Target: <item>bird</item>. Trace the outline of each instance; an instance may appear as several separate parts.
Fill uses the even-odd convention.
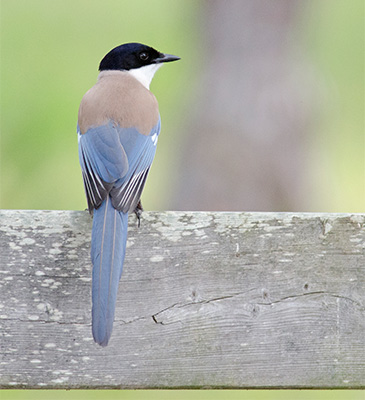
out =
[[[79,159],[89,212],[93,217],[91,238],[92,284],[92,333],[95,342],[104,347],[108,345],[112,332],[118,287],[122,272],[126,248],[128,220],[128,213],[135,212],[138,219],[138,226],[143,209],[140,199],[155,153],[161,125],[158,102],[149,88],[152,79],[157,70],[165,63],[176,61],[181,58],[174,55],[162,53],[149,46],[139,43],[126,43],[114,48],[106,54],[99,64],[99,74],[96,84],[84,94],[79,107],[77,128]]]

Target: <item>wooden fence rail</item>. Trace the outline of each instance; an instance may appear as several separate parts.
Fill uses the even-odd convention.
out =
[[[71,211],[31,211],[3,210],[0,216],[0,387],[7,388],[365,388],[365,215],[353,214],[255,213],[167,212],[145,212],[139,229],[133,215],[130,219],[126,261],[119,289],[113,335],[108,347],[102,349],[92,341],[90,321],[91,273],[89,254],[91,219],[87,212]]]

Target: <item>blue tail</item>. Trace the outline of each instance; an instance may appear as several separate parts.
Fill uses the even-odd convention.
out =
[[[128,213],[123,213],[118,211],[112,206],[110,197],[108,196],[99,208],[94,211],[91,247],[91,257],[93,266],[92,283],[92,331],[95,342],[103,346],[107,345],[111,335],[113,325],[116,299],[120,277],[121,277],[126,245],[128,220]]]

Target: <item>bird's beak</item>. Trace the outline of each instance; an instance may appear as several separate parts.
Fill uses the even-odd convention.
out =
[[[162,63],[175,61],[180,60],[180,57],[174,55],[168,54],[166,54],[160,53],[160,55],[159,57],[155,59],[155,63]]]

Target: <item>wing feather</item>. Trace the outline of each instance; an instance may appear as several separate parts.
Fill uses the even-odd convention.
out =
[[[79,156],[86,195],[90,213],[94,208],[98,208],[109,194],[111,198],[113,207],[122,212],[134,211],[140,199],[149,170],[155,154],[157,139],[160,129],[160,122],[154,127],[148,136],[140,134],[136,129],[119,127],[110,122],[109,124],[90,129],[83,135],[79,134]]]

